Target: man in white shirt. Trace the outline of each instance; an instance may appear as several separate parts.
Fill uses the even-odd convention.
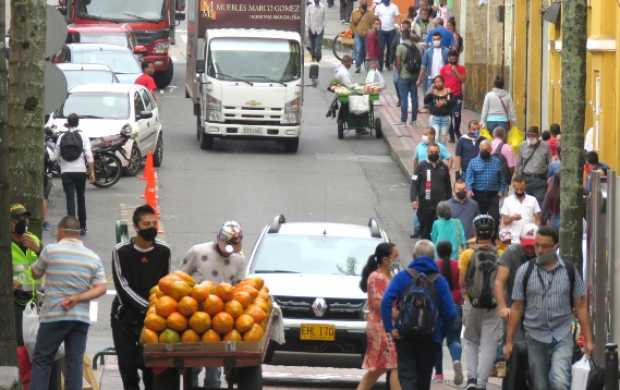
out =
[[[352,67],[353,61],[352,57],[349,55],[344,55],[342,59],[341,64],[336,68],[335,73],[335,80],[339,81],[341,85],[342,85],[348,88],[352,87],[353,83],[351,74],[349,70]]]
[[[313,61],[320,62],[322,55],[322,50],[323,36],[325,24],[325,13],[326,9],[325,5],[320,2],[320,0],[314,0],[313,2],[309,3],[306,8],[305,23],[309,44],[309,50]]]
[[[511,233],[512,243],[518,243],[521,232],[525,225],[532,223],[540,226],[542,213],[538,202],[535,197],[525,193],[526,185],[526,179],[522,176],[518,175],[513,178],[513,184],[514,194],[505,198],[500,212],[503,227]]]
[[[379,32],[380,57],[379,58],[379,68],[383,70],[384,65],[389,71],[394,60],[394,54],[395,48],[398,42],[395,42],[397,33],[396,26],[397,20],[400,15],[399,9],[397,5],[390,3],[390,0],[383,0],[375,8],[375,14],[381,21],[381,28]]]
[[[79,118],[77,114],[73,113],[67,116],[66,131],[62,132],[58,138],[56,146],[56,158],[59,162],[63,187],[66,198],[67,215],[76,217],[76,196],[77,198],[77,212],[80,223],[81,235],[85,235],[87,231],[86,220],[86,211],[85,192],[86,178],[89,177],[91,183],[95,183],[94,159],[89,138],[83,132],[78,129],[79,122]]]

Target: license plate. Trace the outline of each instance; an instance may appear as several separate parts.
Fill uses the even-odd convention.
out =
[[[259,127],[244,127],[243,129],[243,133],[247,135],[261,135],[262,133],[262,129]]]
[[[335,341],[336,329],[335,325],[324,324],[302,324],[300,330],[300,340],[311,341]]]

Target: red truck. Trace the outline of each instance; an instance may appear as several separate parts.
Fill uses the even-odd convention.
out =
[[[155,79],[159,88],[164,88],[172,81],[174,65],[169,55],[169,46],[174,43],[175,28],[177,20],[183,20],[185,16],[182,9],[184,4],[184,0],[142,0],[138,1],[116,0],[60,0],[59,5],[60,10],[65,13],[67,21],[76,25],[85,24],[97,24],[112,23],[127,24],[132,30],[138,45],[145,47],[146,51],[143,56],[142,60],[154,63],[156,70]]]

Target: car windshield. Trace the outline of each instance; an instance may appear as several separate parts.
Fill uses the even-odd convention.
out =
[[[220,79],[233,81],[238,80],[257,82],[288,82],[300,78],[301,62],[300,46],[298,42],[291,40],[246,39],[224,38],[215,38],[209,43],[208,66],[208,72],[209,76]]]
[[[80,32],[77,42],[84,43],[99,43],[110,44],[119,46],[128,47],[128,39],[126,34],[122,33],[113,33],[109,32],[103,33],[90,33]]]
[[[72,52],[71,60],[73,63],[90,64],[100,64],[107,65],[114,73],[127,74],[137,74],[142,72],[137,61],[131,52],[118,50],[101,50],[95,49],[93,50],[76,50]]]
[[[119,82],[111,71],[96,70],[72,70],[70,71],[63,71],[67,82],[67,86],[68,90],[76,86],[87,84],[103,84],[114,83]]]
[[[295,273],[318,274],[329,274],[359,276],[369,256],[374,253],[376,247],[380,241],[376,239],[321,236],[308,236],[277,234],[271,234],[266,236],[257,251],[253,267],[255,273]]]
[[[73,93],[68,96],[64,104],[59,111],[56,116],[63,119],[72,113],[76,113],[80,118],[105,119],[127,119],[129,116],[129,102],[128,95],[124,93]]]
[[[159,21],[163,19],[164,11],[164,0],[142,0],[138,1],[116,0],[76,0],[78,12],[78,16],[86,18],[121,21],[131,22],[136,21]]]

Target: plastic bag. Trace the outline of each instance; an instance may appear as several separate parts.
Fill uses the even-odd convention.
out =
[[[353,95],[349,97],[349,109],[352,114],[358,115],[366,113],[369,111],[369,99],[368,95]]]
[[[590,373],[591,367],[590,359],[588,356],[584,355],[581,359],[572,365],[572,370],[571,390],[587,390],[589,371]]]
[[[492,140],[492,138],[491,134],[487,128],[482,128],[480,131],[480,136],[485,138],[486,139],[490,141]]]
[[[516,127],[512,127],[512,128],[509,132],[507,139],[508,143],[513,149],[514,153],[518,154],[519,152],[520,147],[524,141],[524,133],[520,129]]]
[[[26,306],[23,312],[23,327],[22,325],[24,345],[26,348],[31,359],[34,355],[34,353],[38,331],[40,323],[39,319],[38,308],[34,302],[29,302]],[[65,357],[64,342],[59,348],[54,359],[57,360]]]

